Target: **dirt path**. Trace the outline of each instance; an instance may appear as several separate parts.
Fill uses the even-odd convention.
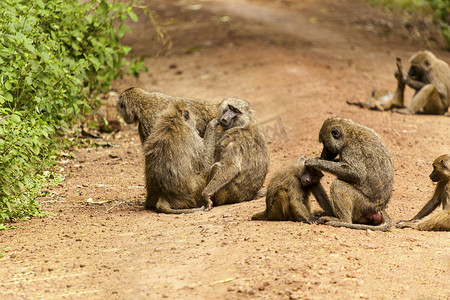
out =
[[[163,215],[143,210],[142,203],[145,197],[142,151],[135,126],[125,126],[116,136],[104,135],[104,139],[74,151],[75,159],[63,159],[59,166],[66,180],[39,200],[44,210],[54,212],[54,216],[17,223],[17,230],[0,231],[0,299],[58,299],[62,298],[115,299],[416,299],[449,299],[450,233],[392,229],[386,233],[351,230],[289,222],[257,222],[249,220],[252,214],[265,208],[264,199],[215,208],[209,212],[182,216]],[[145,61],[150,71],[138,79],[126,78],[115,83],[114,90],[120,91],[131,86],[138,86],[178,96],[198,97],[217,102],[228,96],[238,96],[250,100],[258,119],[264,124],[270,145],[271,161],[269,180],[273,173],[300,155],[314,156],[319,153],[318,131],[325,118],[336,115],[351,118],[373,128],[379,133],[392,154],[395,166],[394,192],[387,211],[397,220],[411,218],[431,195],[434,187],[428,177],[434,157],[450,151],[450,118],[434,116],[408,116],[362,110],[345,104],[347,98],[366,98],[374,87],[394,89],[395,56],[403,57],[405,69],[408,57],[422,48],[396,36],[382,34],[369,24],[371,19],[384,15],[353,0],[337,1],[254,1],[234,0],[176,1],[152,0],[151,5],[175,42],[170,56]],[[149,23],[133,24],[133,34],[124,40],[134,47],[135,54],[151,55],[155,50]],[[115,99],[113,95],[104,103],[110,117],[115,115]],[[450,53],[434,51],[438,56],[450,62]],[[334,178],[327,174],[323,181],[327,189]],[[108,202],[103,204],[87,204],[91,202]]]

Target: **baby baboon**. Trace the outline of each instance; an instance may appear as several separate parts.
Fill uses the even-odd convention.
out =
[[[367,127],[348,119],[336,117],[325,120],[319,134],[319,140],[323,145],[323,150],[320,158],[306,159],[305,166],[334,174],[338,178],[331,184],[329,204],[334,214],[323,217],[319,220],[335,227],[346,227],[355,229],[388,230],[392,224],[392,220],[384,210],[391,196],[393,183],[393,165],[388,151],[375,131]],[[350,223],[362,223],[367,222],[376,226]],[[339,154],[339,160],[334,160]]]
[[[210,120],[216,117],[217,105],[200,99],[172,97],[156,91],[150,92],[140,88],[132,87],[121,93],[118,98],[118,109],[127,124],[138,122],[138,130],[142,144],[150,133],[158,117],[165,108],[172,102],[177,99],[186,103],[187,108],[190,112],[191,116],[195,118],[197,128],[201,137],[203,137],[206,127]]]
[[[320,204],[321,199],[327,198],[326,193],[319,181],[323,175],[320,171],[313,169],[306,168],[304,164],[307,156],[301,156],[298,160],[275,174],[268,185],[266,199],[266,210],[258,213],[252,216],[252,220],[290,221],[301,221],[309,223],[315,223],[315,218],[311,213],[309,196],[311,192],[318,200]]]
[[[438,156],[433,163],[433,170],[429,177],[433,182],[437,182],[437,186],[431,199],[419,212],[418,214],[408,221],[399,221],[396,226],[399,228],[412,228],[427,231],[450,231],[450,154]],[[432,215],[428,215],[437,208],[442,203],[443,210]]]
[[[394,74],[397,80],[397,89],[394,94],[387,90],[380,90],[382,91],[373,90],[370,96],[366,102],[358,101],[353,102],[349,100],[346,101],[350,105],[356,105],[363,108],[382,111],[389,110],[396,108],[404,108],[404,95],[405,83],[402,81],[403,75],[401,63],[401,59],[397,57],[397,67],[398,71]]]
[[[442,60],[438,59],[435,55],[428,51],[419,51],[411,57],[410,61],[411,65],[407,77],[403,76],[401,80],[416,91],[408,108],[397,109],[396,112],[407,114],[415,114],[420,113],[441,115],[446,113],[450,104],[450,68],[448,64]]]
[[[256,120],[253,115],[254,113],[247,101],[236,98],[229,98],[222,101],[218,108],[219,119],[212,120],[208,126],[205,135],[205,143],[214,162],[208,180],[208,184],[202,194],[209,210],[213,206],[235,203],[254,199],[264,182],[268,170],[269,160],[268,149],[261,125]]]
[[[199,136],[192,116],[185,103],[175,99],[157,120],[151,133],[144,143],[145,163],[145,171],[147,195],[145,207],[149,209],[155,209],[159,212],[168,213],[187,213],[204,210],[201,194],[206,184],[206,176],[210,165],[203,139]]]

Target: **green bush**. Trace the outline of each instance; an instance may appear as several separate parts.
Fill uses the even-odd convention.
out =
[[[82,3],[76,1],[44,0],[1,0],[0,5],[0,222],[15,218],[21,218],[38,214],[35,198],[46,184],[55,180],[51,172],[55,155],[61,142],[56,133],[64,129],[90,110],[90,99],[99,93],[108,90],[112,81],[126,72],[136,75],[140,72],[146,70],[142,63],[143,59],[127,58],[130,48],[120,44],[119,38],[130,29],[123,23],[128,17],[137,22],[137,17],[132,10],[134,3],[130,1],[126,4],[108,1],[92,0]]]
[[[435,23],[440,27],[441,33],[445,43],[450,50],[450,0],[370,0],[368,1],[374,4],[381,4],[387,7],[397,9],[401,9],[413,13],[431,14]]]

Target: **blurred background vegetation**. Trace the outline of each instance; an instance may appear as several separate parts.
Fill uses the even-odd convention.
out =
[[[428,25],[436,26],[439,28],[444,42],[448,50],[450,50],[450,0],[368,0],[371,4],[382,7],[388,8],[388,9],[401,12],[406,18],[407,26],[412,26],[408,19],[412,20],[415,19],[422,19],[421,21],[425,23],[431,23]]]

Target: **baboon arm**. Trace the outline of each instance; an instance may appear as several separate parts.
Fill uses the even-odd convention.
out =
[[[330,204],[330,201],[326,192],[323,187],[320,183],[318,183],[311,186],[310,189],[316,200],[320,206],[324,211],[326,215],[330,216],[334,216],[332,208]]]
[[[427,84],[419,81],[413,80],[409,77],[407,77],[404,83],[411,87],[413,89],[417,91],[423,88],[423,87]]]
[[[231,143],[223,150],[223,154],[220,160],[220,164],[218,164],[216,168],[212,168],[215,170],[213,175],[211,179],[203,191],[202,196],[210,196],[214,195],[217,191],[230,182],[241,170],[241,163],[242,158],[241,155],[236,155],[238,152],[233,143]]]
[[[318,158],[312,158],[305,161],[305,166],[310,167],[336,175],[339,179],[348,183],[353,183],[360,184],[360,178],[357,171],[350,165],[344,162],[340,162],[330,161]]]
[[[207,150],[207,154],[206,154],[211,164],[213,164],[216,139],[215,138],[216,128],[218,124],[218,120],[216,119],[212,119],[208,124],[205,132],[204,139],[204,143]]]
[[[412,218],[411,221],[421,219],[428,215],[438,207],[440,203],[439,194],[435,192],[435,193],[429,202],[421,209],[417,215]]]

